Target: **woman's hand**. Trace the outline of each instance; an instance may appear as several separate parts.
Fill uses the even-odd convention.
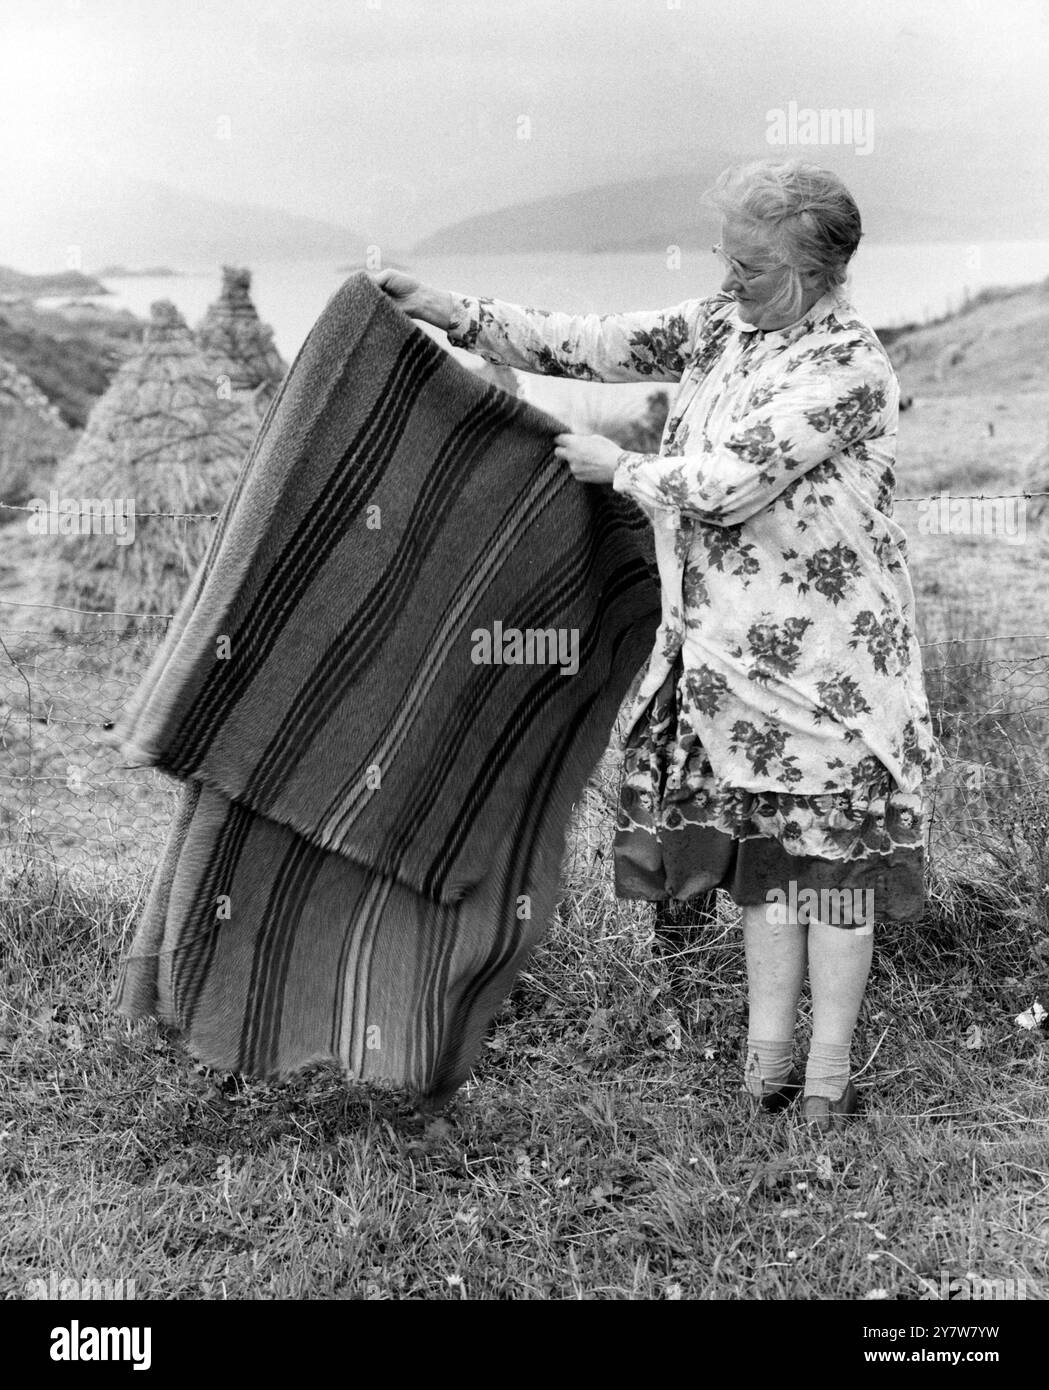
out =
[[[414,317],[423,300],[422,293],[424,287],[419,280],[403,272],[388,268],[373,273],[369,273],[375,284],[392,300],[395,305],[408,315]]]
[[[555,456],[568,464],[573,475],[578,481],[597,484],[610,484],[613,480],[619,456],[623,451],[622,446],[605,436],[562,433],[555,437]]]
[[[374,282],[402,312],[410,317],[424,320],[443,330],[447,329],[451,316],[451,294],[427,286],[411,275],[391,268],[369,273]]]

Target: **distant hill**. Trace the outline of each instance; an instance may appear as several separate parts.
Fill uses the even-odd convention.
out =
[[[704,215],[699,199],[709,181],[700,173],[693,175],[676,174],[604,184],[570,193],[551,195],[464,219],[423,239],[412,248],[414,255],[466,254],[575,251],[582,252],[664,248],[669,242],[688,247],[710,241],[710,213]],[[696,224],[704,216],[705,228]]]
[[[53,295],[100,295],[110,293],[97,279],[74,270],[49,273],[31,274],[17,271],[10,267],[0,266],[0,295],[17,295],[29,298]]]
[[[166,266],[157,266],[138,269],[129,268],[122,265],[108,265],[94,272],[100,278],[166,278],[178,276],[182,273]]]
[[[6,186],[18,188],[18,196],[0,199],[0,257],[39,270],[80,262],[94,266],[180,266],[188,269],[227,263],[249,264],[261,260],[364,259],[370,239],[349,228],[275,208],[245,203],[226,203],[165,184],[94,166],[82,168],[57,163],[6,175]]]
[[[716,239],[717,216],[703,205],[702,194],[728,165],[748,158],[806,158],[838,172],[854,194],[863,214],[865,235],[872,241],[903,242],[1049,239],[1049,182],[1044,175],[1044,161],[1049,158],[1049,134],[1036,128],[1017,135],[1011,161],[1002,158],[1002,131],[963,132],[952,125],[936,132],[897,130],[880,137],[871,156],[860,156],[840,147],[775,147],[752,143],[733,152],[699,150],[684,163],[678,153],[674,170],[519,202],[449,224],[414,244],[413,255],[550,252],[664,251],[667,246],[702,247]],[[1025,177],[1018,180],[1012,171],[1020,159]]]

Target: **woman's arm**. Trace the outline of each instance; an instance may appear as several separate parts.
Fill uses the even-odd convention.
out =
[[[447,332],[451,345],[472,351],[491,362],[531,372],[603,382],[680,381],[701,326],[709,311],[710,300],[695,299],[661,310],[605,314],[574,315],[513,304],[487,297],[452,295]]]
[[[617,314],[571,315],[511,304],[491,298],[460,295],[430,287],[403,272],[387,269],[371,278],[409,316],[424,320],[447,332],[451,344],[476,353],[491,362],[537,373],[608,382],[680,380],[699,333],[715,304],[721,304],[725,298],[687,300],[668,309]]]
[[[895,430],[899,395],[897,377],[883,352],[873,345],[858,343],[844,361],[811,360],[787,371],[781,381],[766,388],[757,402],[719,438],[700,451],[667,456],[623,451],[618,456],[612,486],[649,507],[675,510],[711,524],[729,526],[743,522],[759,512],[805,472],[859,440]]]

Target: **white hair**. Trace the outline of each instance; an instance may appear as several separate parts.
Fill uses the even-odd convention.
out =
[[[848,264],[863,234],[858,206],[842,180],[834,172],[798,159],[785,161],[757,161],[727,168],[704,195],[705,201],[725,215],[756,226],[771,234],[786,272],[783,286],[769,302],[770,309],[793,317],[799,314],[804,291],[801,276],[813,276],[823,293],[846,282]]]

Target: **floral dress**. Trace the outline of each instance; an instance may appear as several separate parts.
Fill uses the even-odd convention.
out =
[[[925,696],[904,533],[892,517],[899,390],[894,370],[875,333],[839,291],[831,291],[785,329],[762,331],[741,321],[732,297],[721,294],[657,311],[577,316],[457,295],[448,341],[498,363],[529,371],[601,381],[665,381],[678,383],[658,454],[621,453],[612,487],[633,499],[652,521],[662,592],[662,616],[653,652],[628,720],[616,847],[617,890],[621,896],[680,899],[723,885],[738,902],[759,902],[786,883],[873,888],[880,916],[911,916],[922,901],[922,785],[942,767]]]

